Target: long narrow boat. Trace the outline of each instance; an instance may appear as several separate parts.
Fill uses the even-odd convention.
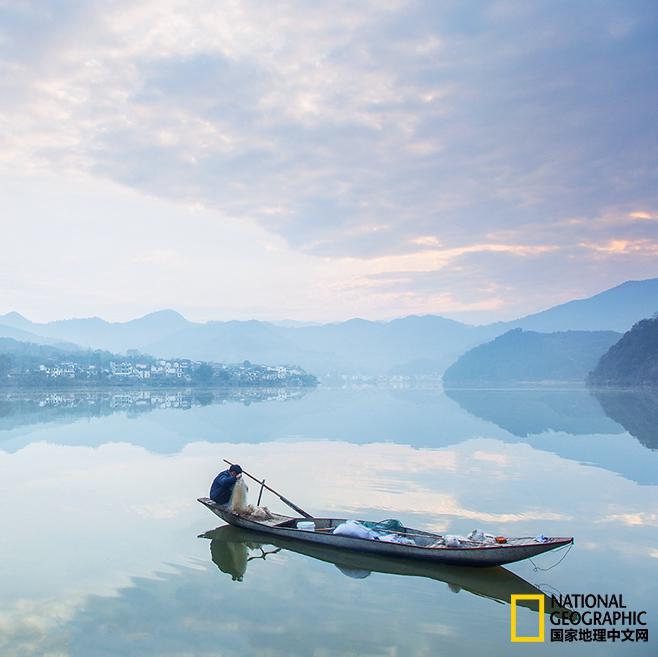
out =
[[[531,537],[507,538],[504,544],[467,541],[456,547],[446,546],[443,535],[405,527],[396,533],[408,540],[403,543],[334,534],[333,530],[343,523],[346,519],[323,518],[292,517],[276,514],[267,519],[259,519],[234,513],[207,498],[197,498],[201,503],[230,525],[271,536],[317,544],[359,552],[465,566],[496,566],[522,560],[573,543],[573,537],[550,537],[539,540]],[[311,530],[306,529],[310,521],[312,525]]]
[[[429,579],[448,585],[454,593],[464,591],[477,596],[509,604],[512,594],[544,595],[544,612],[548,614],[565,609],[554,606],[551,597],[520,576],[502,567],[476,568],[451,565],[398,557],[382,556],[273,536],[264,537],[263,534],[227,525],[218,528],[204,533],[199,536],[210,540],[211,558],[220,570],[242,581],[250,561],[260,564],[270,555],[285,550],[334,565],[343,575],[357,579],[364,579],[372,573]],[[528,600],[521,598],[516,604],[537,612],[536,600]],[[265,551],[267,547],[276,548],[270,552]]]

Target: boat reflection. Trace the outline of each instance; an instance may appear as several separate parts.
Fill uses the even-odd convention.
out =
[[[551,599],[532,584],[503,567],[477,568],[423,563],[418,561],[345,551],[325,546],[272,537],[265,542],[260,534],[227,525],[205,533],[199,537],[210,539],[211,558],[221,572],[231,576],[234,581],[242,581],[245,576],[249,562],[256,560],[267,560],[267,556],[286,550],[332,564],[344,575],[356,579],[364,579],[373,573],[428,578],[447,584],[451,591],[458,593],[462,591],[503,603],[509,603],[512,594],[528,594],[543,595],[546,614],[559,610],[551,605]],[[536,601],[519,600],[517,604],[537,611]]]

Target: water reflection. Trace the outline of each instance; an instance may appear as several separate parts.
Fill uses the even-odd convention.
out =
[[[563,432],[573,435],[600,434],[620,434],[624,430],[610,415],[603,413],[600,405],[586,389],[559,390],[447,389],[446,394],[468,412],[476,416],[494,423],[511,434],[522,437],[544,433],[548,431]]]
[[[289,437],[327,438],[360,442],[387,441],[419,445],[434,445],[441,440],[448,444],[458,438],[470,437],[474,431],[464,427],[464,413],[456,413],[452,403],[436,388],[412,388],[404,390],[374,387],[363,390],[344,388],[303,389],[297,388],[236,388],[225,390],[202,391],[194,389],[144,391],[132,390],[104,390],[81,392],[64,391],[58,392],[25,391],[0,395],[0,432],[8,432],[25,426],[89,420],[114,415],[129,419],[159,416],[161,411],[178,410],[192,411],[185,416],[179,412],[167,415],[167,424],[173,429],[180,425],[186,427],[183,439],[174,449],[178,449],[187,442],[191,425],[197,424],[199,429],[210,420],[214,433],[202,436],[208,440],[230,439],[246,443],[285,439]],[[70,440],[70,436],[60,431],[59,441]],[[437,432],[437,425],[448,431]],[[88,440],[100,437],[90,434]],[[139,445],[142,438],[134,438]],[[299,404],[283,404],[291,401]]]
[[[211,655],[330,656],[403,654],[411,656],[450,654],[464,656],[473,654],[506,655],[509,650],[509,596],[513,593],[542,593],[525,580],[504,569],[473,569],[421,566],[375,557],[337,558],[324,548],[311,554],[288,546],[263,545],[255,538],[223,529],[209,535],[213,562],[222,572],[218,579],[202,560],[148,577],[134,577],[129,584],[110,596],[91,595],[60,629],[58,636],[65,637],[67,657],[98,657],[107,655],[127,657],[154,657],[164,655]],[[536,624],[537,608],[531,604],[520,612],[527,626]]]
[[[622,426],[644,446],[653,450],[658,450],[658,391],[653,390],[633,391],[618,391],[594,390],[593,394],[597,399],[606,415]]]
[[[658,452],[650,451],[626,433],[574,435],[552,431],[523,439],[469,413],[439,391],[340,390],[318,389],[293,402],[273,400],[255,404],[216,403],[184,409],[160,408],[130,418],[125,410],[79,422],[46,422],[3,432],[0,453],[0,583],[0,656],[61,655],[68,657],[147,657],[227,654],[284,656],[328,655],[509,655],[509,587],[526,592],[530,581],[545,591],[622,592],[654,619],[658,597],[657,488],[634,484],[655,475]],[[559,566],[539,575],[528,560],[500,570],[502,579],[457,577],[458,569],[399,572],[400,565],[313,554],[229,535],[224,544],[195,538],[210,525],[210,515],[195,499],[206,492],[224,457],[234,459],[316,514],[398,518],[405,524],[441,532],[466,533],[475,528],[518,535],[575,534],[577,546]],[[615,655],[619,646],[597,645],[597,655]],[[539,620],[535,611],[520,609],[528,627]],[[535,564],[549,569],[558,558],[548,555]],[[535,646],[538,655],[555,653],[554,645]],[[650,654],[652,643],[637,648],[637,654]],[[574,654],[579,646],[565,646],[560,654]],[[278,512],[275,499],[263,500]],[[593,459],[607,468],[589,467]]]
[[[642,484],[658,484],[658,452],[648,455],[645,448],[656,450],[658,443],[658,396],[655,392],[631,391],[591,391],[587,389],[560,390],[542,389],[487,389],[446,389],[445,394],[463,409],[472,415],[492,423],[507,433],[502,439],[510,443],[514,437],[539,449],[550,451],[568,459],[599,466]],[[629,434],[638,441],[631,440]]]
[[[128,390],[100,389],[89,391],[35,391],[7,392],[0,395],[0,432],[34,424],[56,422],[72,422],[82,419],[102,418],[119,412],[130,418],[136,418],[152,411],[166,409],[182,410],[231,403],[247,405],[261,402],[298,400],[306,394],[307,390],[303,388],[260,388],[254,387],[205,390],[191,389]]]
[[[243,389],[222,390],[115,390],[5,393],[0,397],[0,450],[13,454],[36,440],[57,444],[95,446],[124,441],[164,455],[178,453],[191,441],[256,443],[277,441],[318,440],[344,441],[354,444],[383,443],[437,448],[451,446],[482,435],[509,443],[524,442],[567,459],[602,467],[641,484],[658,484],[658,400],[655,393],[591,393],[585,389],[567,390],[449,390],[445,393],[435,388],[386,389]],[[654,451],[647,459],[646,447]]]
[[[243,581],[250,561],[257,560],[267,561],[267,557],[285,550],[334,565],[341,574],[352,579],[364,579],[374,573],[431,579],[446,584],[453,593],[465,592],[509,604],[511,594],[539,594],[544,596],[546,614],[556,610],[551,607],[550,597],[527,581],[503,567],[478,568],[430,564],[412,560],[357,553],[321,545],[309,544],[278,537],[268,537],[266,543],[260,534],[229,526],[225,526],[202,534],[200,538],[210,539],[211,558],[220,571],[229,575],[235,581]],[[520,605],[536,611],[536,603],[519,601]]]
[[[299,401],[306,397],[304,408],[268,407],[271,422],[260,422],[261,439],[281,439],[281,420],[294,423],[292,434],[364,442],[381,439],[420,445],[436,444],[438,425],[454,439],[474,435],[475,426],[464,432],[464,415],[455,412],[445,400],[452,400],[471,416],[490,422],[514,436],[526,438],[548,432],[562,432],[574,435],[617,435],[627,431],[646,447],[658,450],[658,391],[556,390],[447,389],[444,394],[435,388],[375,389],[357,392],[343,389],[308,390],[297,388],[233,388],[216,390],[178,389],[142,390],[46,391],[6,392],[0,395],[0,432],[35,424],[99,418],[119,413],[128,418],[137,418],[154,411],[167,410],[187,410],[233,403],[247,407],[253,403]],[[262,419],[262,414],[250,413],[252,425]],[[316,422],[319,413],[324,421]],[[329,431],[318,432],[319,427]]]
[[[227,526],[199,536],[211,540],[210,549],[212,561],[216,564],[219,570],[231,576],[233,581],[243,581],[248,562],[254,559],[264,559],[270,554],[276,554],[283,548],[274,546],[270,551],[266,549],[270,544],[260,542],[258,536]]]
[[[262,655],[286,657],[405,654],[409,657],[440,654],[468,655],[473,654],[504,655],[508,649],[508,607],[478,596],[454,595],[447,587],[437,590],[435,582],[422,578],[409,578],[393,583],[387,578],[368,577],[364,583],[341,577],[331,565],[330,570],[287,552],[266,557],[279,560],[260,570],[251,563],[255,576],[238,585],[226,577],[221,582],[199,563],[192,568],[178,567],[176,573],[159,573],[157,578],[136,578],[114,597],[95,596],[61,629],[66,641],[61,653],[71,657],[141,657],[221,655]]]

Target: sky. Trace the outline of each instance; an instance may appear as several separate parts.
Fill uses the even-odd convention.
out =
[[[360,2],[173,0],[39,0],[0,0],[0,313],[15,310],[36,321],[96,315],[121,321],[161,308],[174,308],[193,320],[258,318],[333,321],[359,316],[376,320],[431,312],[473,322],[509,319],[575,298],[589,296],[626,280],[658,277],[658,6],[653,0],[498,2],[364,0]]]

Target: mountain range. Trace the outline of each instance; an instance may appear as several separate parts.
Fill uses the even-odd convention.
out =
[[[520,385],[546,383],[584,382],[590,372],[597,364],[602,355],[619,340],[622,334],[611,331],[564,331],[544,333],[517,328],[511,330],[489,342],[475,347],[464,354],[444,372],[443,380],[446,387],[483,387],[515,384]]]
[[[280,363],[297,364],[320,376],[332,373],[391,374],[439,374],[466,351],[514,328],[542,331],[625,331],[642,318],[652,316],[658,309],[658,278],[639,281],[629,281],[589,298],[571,301],[513,321],[475,326],[434,315],[410,316],[385,322],[358,319],[326,324],[309,324],[292,322],[230,321],[191,322],[174,310],[163,310],[125,322],[108,322],[98,317],[35,323],[14,311],[0,316],[0,336],[42,344],[63,343],[118,352],[134,349],[160,357],[182,356],[194,359],[227,362],[251,361],[271,364]]]
[[[541,312],[526,316],[514,321],[505,323],[505,331],[514,328],[544,332],[575,330],[591,331],[610,330],[624,333],[641,319],[653,316],[658,310],[658,278],[638,281],[628,281],[588,298],[575,300],[555,306]]]

